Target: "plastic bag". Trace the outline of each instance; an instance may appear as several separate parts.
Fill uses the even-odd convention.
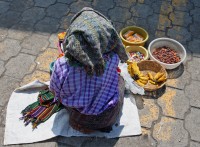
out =
[[[125,63],[119,63],[119,68],[121,69],[121,73],[120,74],[123,78],[125,81],[125,85],[126,89],[129,89],[132,93],[137,94],[144,95],[144,91],[145,92],[143,88],[137,85],[137,84],[133,79],[128,72],[127,67],[128,65]]]

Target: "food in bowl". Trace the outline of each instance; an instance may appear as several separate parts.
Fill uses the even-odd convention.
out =
[[[125,40],[135,43],[143,41],[144,39],[140,34],[133,32],[135,31],[128,30],[123,36]]]
[[[137,63],[135,62],[133,62],[128,64],[128,72],[130,75],[136,82],[139,86],[144,87],[148,84],[148,85],[151,84],[155,86],[157,86],[162,85],[165,81],[166,83],[167,77],[166,72],[162,71],[159,71],[155,73],[155,72],[149,70],[144,72],[140,70]]]
[[[175,50],[170,48],[171,47],[163,46],[162,47],[156,48],[153,52],[153,56],[160,61],[164,63],[171,64],[177,63],[181,61],[181,59],[179,55]]]
[[[181,63],[183,63],[186,58],[186,51],[183,45],[177,41],[173,39],[169,38],[158,38],[156,39],[155,39],[149,44],[148,49],[149,55],[151,60],[153,60],[157,62],[167,69],[174,69],[178,67]],[[168,64],[170,63],[165,63],[160,61],[156,58],[153,55],[154,50],[160,47],[164,47],[162,46],[166,46],[176,51],[179,57],[180,57],[180,61],[176,63]]]
[[[144,46],[149,37],[149,36],[146,30],[140,27],[134,26],[128,26],[124,28],[120,31],[120,34],[119,34],[122,41],[125,46]],[[132,32],[133,34],[131,35],[136,34],[136,36],[140,35],[143,39],[142,41],[136,42],[132,42],[125,39],[128,38],[123,36],[126,34],[126,33],[128,34],[130,33],[127,33],[129,31],[134,31]]]
[[[149,57],[148,52],[144,47],[140,46],[128,46],[125,48],[129,58],[130,59],[126,62],[140,62],[144,60],[148,60]]]
[[[138,51],[137,52],[135,51],[133,52],[129,52],[130,57],[129,60],[131,62],[139,62],[145,59],[145,58],[144,54]]]

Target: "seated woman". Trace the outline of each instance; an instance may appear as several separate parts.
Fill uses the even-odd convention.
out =
[[[55,96],[54,102],[59,102],[66,108],[69,113],[69,120],[72,127],[77,130],[84,133],[89,133],[97,130],[101,131],[108,132],[112,129],[112,125],[116,122],[123,103],[124,85],[123,79],[118,74],[117,69],[120,58],[123,63],[128,59],[121,41],[116,31],[109,20],[106,17],[90,8],[84,8],[72,18],[71,24],[67,31],[64,41],[64,50],[65,56],[58,59],[57,60],[54,65],[54,69],[51,76],[50,85],[50,89]]]

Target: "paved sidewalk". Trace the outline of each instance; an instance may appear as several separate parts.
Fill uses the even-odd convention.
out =
[[[168,37],[176,39],[184,45],[188,52],[187,60],[184,64],[184,72],[179,78],[168,80],[167,84],[166,91],[161,97],[154,99],[147,97],[136,96],[136,100],[143,132],[141,136],[120,138],[118,139],[111,139],[80,137],[65,138],[59,137],[43,142],[25,145],[12,145],[15,147],[42,147],[52,147],[56,146],[60,147],[73,146],[89,147],[98,146],[113,146],[126,147],[130,146],[137,147],[148,147],[152,146],[165,147],[183,147],[185,146],[196,147],[200,146],[200,86],[200,51],[199,47],[200,43],[200,0],[45,0],[0,0],[0,119],[0,146],[3,146],[3,141],[5,122],[5,117],[6,107],[11,93],[14,89],[35,79],[39,79],[45,81],[49,80],[49,63],[55,59],[57,55],[57,49],[56,45],[57,37],[57,33],[63,31],[68,27],[70,18],[78,11],[85,6],[93,7],[94,9],[98,10],[112,20],[118,32],[124,27],[130,25],[136,25],[145,28],[149,33],[150,37],[148,43],[158,37]]]

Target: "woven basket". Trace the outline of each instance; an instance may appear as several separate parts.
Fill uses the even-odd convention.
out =
[[[147,60],[143,60],[145,61],[142,61],[137,64],[142,74],[145,75],[148,73],[146,72],[150,72],[154,77],[156,73],[159,72],[164,72],[167,78],[167,73],[165,69],[165,68],[155,61]],[[165,85],[166,81],[162,83],[161,83],[158,85],[154,85],[149,82],[143,87],[145,91],[154,91],[158,89],[159,89]]]

